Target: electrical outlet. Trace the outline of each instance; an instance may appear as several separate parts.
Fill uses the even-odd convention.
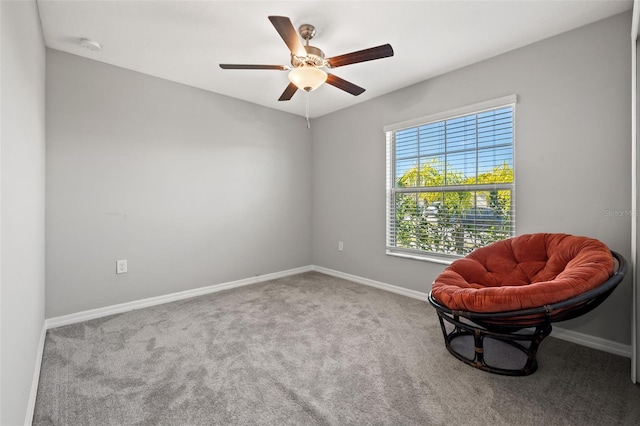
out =
[[[343,251],[344,248],[343,241],[339,241],[338,244],[338,249],[339,251]]]
[[[117,260],[116,263],[116,274],[128,273],[127,272],[128,267],[127,263],[127,260]]]

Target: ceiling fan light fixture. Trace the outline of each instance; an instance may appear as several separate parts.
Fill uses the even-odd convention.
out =
[[[299,88],[308,92],[315,90],[327,80],[327,73],[321,69],[313,66],[303,65],[290,71],[288,75],[289,80]]]

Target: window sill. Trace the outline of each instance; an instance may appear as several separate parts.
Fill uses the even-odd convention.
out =
[[[438,264],[449,265],[459,258],[440,257],[433,255],[423,255],[404,253],[386,250],[386,255],[415,260],[424,261]]]

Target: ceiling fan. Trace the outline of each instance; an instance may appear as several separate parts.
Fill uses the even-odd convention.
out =
[[[288,17],[280,16],[268,16],[269,19],[291,52],[291,66],[275,65],[227,64],[219,64],[222,69],[271,70],[289,71],[288,75],[290,82],[278,100],[289,101],[299,88],[308,92],[316,89],[325,82],[355,96],[361,95],[365,89],[326,71],[322,68],[331,69],[347,65],[394,56],[394,52],[390,44],[386,44],[325,59],[323,51],[316,47],[309,45],[309,41],[315,36],[315,26],[308,24],[304,24],[299,27],[300,36],[307,42],[303,45],[293,25]]]

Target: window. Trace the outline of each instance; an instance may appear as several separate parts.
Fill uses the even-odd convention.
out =
[[[476,248],[514,235],[515,220],[514,201],[515,190],[514,169],[514,120],[516,96],[513,95],[463,108],[385,127],[387,142],[387,253],[422,258],[459,257],[467,254]]]

